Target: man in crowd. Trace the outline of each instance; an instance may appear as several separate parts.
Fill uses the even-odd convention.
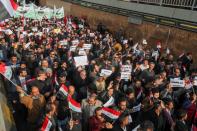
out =
[[[28,110],[27,123],[28,121],[28,129],[33,131],[37,130],[38,123],[37,123],[40,117],[40,112],[41,114],[44,110],[44,109],[46,102],[44,96],[41,94],[40,93],[38,87],[34,86],[31,89],[31,94],[27,96],[26,94],[21,87],[17,87],[17,91],[19,92],[20,100],[21,103],[25,105],[25,106]]]
[[[18,130],[25,131],[31,130],[35,131],[40,129],[44,123],[46,116],[51,123],[51,130],[60,130],[81,131],[96,130],[129,131],[137,127],[141,130],[159,131],[168,130],[182,131],[191,129],[196,113],[196,103],[197,75],[196,68],[192,69],[193,58],[191,53],[183,54],[177,59],[173,54],[165,52],[162,47],[156,57],[150,54],[155,53],[154,46],[150,47],[141,40],[136,41],[129,35],[129,39],[125,36],[122,29],[116,38],[100,24],[97,31],[91,29],[86,19],[66,15],[64,19],[53,18],[49,19],[45,18],[41,20],[25,19],[26,24],[24,29],[24,22],[23,18],[11,18],[1,23],[6,30],[12,30],[11,35],[8,31],[0,30],[0,61],[11,68],[11,72],[5,72],[4,68],[1,64],[2,75],[6,75],[5,84],[7,88],[8,97],[12,104],[14,109],[14,115]],[[109,111],[108,113],[103,111],[103,107]],[[25,128],[20,128],[23,122]],[[24,123],[25,119],[27,119],[27,124]],[[160,42],[160,46],[164,45]],[[183,108],[185,111],[179,110]],[[27,116],[25,115],[27,109]],[[21,120],[19,117],[21,113]]]

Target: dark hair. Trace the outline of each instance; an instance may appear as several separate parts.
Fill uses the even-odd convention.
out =
[[[52,109],[52,104],[48,104],[50,103],[46,104],[45,111],[46,114],[50,112]]]
[[[119,116],[118,121],[120,123],[122,123],[123,122],[125,118],[129,116],[129,113],[128,112],[124,112]]]
[[[19,69],[19,74],[23,72],[24,71],[26,71],[26,69],[22,68]]]
[[[129,87],[126,91],[126,95],[128,95],[135,92],[134,91],[134,90],[130,88]]]
[[[102,110],[102,107],[97,107],[94,112],[96,114],[97,111]]]
[[[18,57],[17,56],[16,54],[12,54],[10,58],[14,57]]]
[[[124,97],[120,97],[119,101],[117,102],[120,103],[126,101],[127,103],[127,99]]]
[[[45,72],[42,68],[40,71],[39,69],[38,75],[43,74],[45,74]]]
[[[140,126],[142,129],[142,131],[147,131],[147,129],[151,129],[154,130],[154,125],[151,121],[147,120],[143,122]]]
[[[181,109],[179,109],[177,113],[177,118],[180,120],[184,118],[186,116],[187,112],[185,110]]]

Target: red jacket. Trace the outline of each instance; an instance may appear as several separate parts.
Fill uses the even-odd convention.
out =
[[[93,116],[89,118],[89,131],[100,131],[103,127],[104,123],[100,121],[100,120],[95,117],[97,116]]]

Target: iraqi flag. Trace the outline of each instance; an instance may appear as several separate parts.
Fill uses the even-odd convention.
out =
[[[113,97],[109,97],[111,98],[102,106],[104,107],[108,107],[113,105],[115,101]]]
[[[0,21],[10,17],[14,16],[14,12],[17,10],[18,6],[18,4],[13,0],[0,0]]]
[[[12,75],[12,70],[10,66],[6,66],[5,63],[0,63],[0,73],[9,80],[11,79]]]
[[[41,131],[50,131],[52,124],[52,122],[48,119],[47,115],[46,117],[41,128]]]
[[[121,113],[121,112],[115,110],[110,108],[104,107],[102,109],[102,113],[112,119],[118,119]]]
[[[59,90],[59,92],[62,92],[66,97],[68,94],[68,90],[67,85],[66,87],[63,83]]]
[[[76,102],[74,99],[73,100],[71,96],[68,96],[68,104],[70,109],[76,112],[81,112],[81,107],[80,103]]]

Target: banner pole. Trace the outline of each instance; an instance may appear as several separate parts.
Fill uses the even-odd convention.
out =
[[[6,76],[1,73],[7,80],[11,82],[14,86],[19,86],[17,85],[12,81],[6,77]]]

